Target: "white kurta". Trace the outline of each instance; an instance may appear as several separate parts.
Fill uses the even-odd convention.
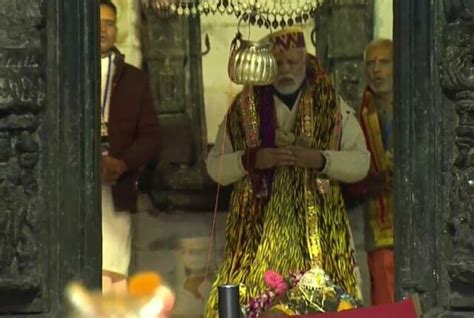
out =
[[[342,127],[341,146],[339,151],[329,150],[321,150],[326,159],[326,164],[322,172],[330,178],[349,183],[360,181],[366,176],[370,166],[370,154],[367,149],[365,139],[361,128],[355,115],[355,111],[340,97],[340,101],[342,116]],[[214,146],[209,153],[207,160],[207,170],[212,179],[223,185],[227,185],[236,182],[248,173],[242,165],[241,157],[244,151],[234,151],[228,134],[225,130],[225,117],[224,121],[220,124]],[[294,128],[298,107],[299,98],[295,103],[294,107],[290,110],[280,99],[274,96],[278,128],[288,132],[292,132]]]
[[[102,269],[108,271],[120,274],[127,276],[130,261],[131,249],[131,217],[129,211],[115,211],[112,195],[111,185],[102,185]],[[110,73],[108,72],[109,66],[109,57],[102,58],[101,65],[101,107],[106,108],[101,111],[104,113],[102,120],[108,122],[110,103],[110,95],[112,84],[112,79],[114,71],[114,65],[112,62]],[[109,84],[106,95],[106,89],[107,77],[109,77]]]

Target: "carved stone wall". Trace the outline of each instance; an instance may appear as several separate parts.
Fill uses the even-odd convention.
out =
[[[17,316],[64,317],[63,290],[70,280],[82,280],[90,286],[100,286],[101,259],[100,226],[89,228],[89,224],[100,224],[98,180],[97,106],[98,48],[98,3],[81,1],[5,0],[0,4],[0,317]]]
[[[399,297],[417,292],[421,297],[426,317],[474,317],[474,251],[473,246],[474,230],[472,201],[473,197],[473,174],[471,156],[474,136],[472,132],[473,122],[474,88],[473,45],[474,29],[473,18],[474,0],[420,1],[403,0],[395,2],[395,25],[394,29],[395,57],[395,130],[396,134],[395,217],[396,279]]]
[[[450,165],[452,176],[451,187],[449,195],[450,212],[447,216],[447,231],[448,241],[446,245],[448,249],[446,265],[449,279],[449,291],[448,306],[454,310],[472,310],[474,315],[474,184],[473,156],[474,152],[474,46],[473,42],[474,34],[474,1],[452,1],[444,0],[444,9],[446,20],[442,33],[441,64],[440,76],[444,96],[447,100],[446,106],[457,114],[457,120],[454,129],[455,138],[451,141],[454,148],[454,158]]]
[[[10,302],[12,294],[28,304],[41,297],[42,284],[41,279],[43,272],[41,266],[42,255],[38,241],[41,236],[42,217],[36,208],[39,199],[38,182],[38,162],[41,145],[37,130],[41,122],[40,115],[45,106],[46,85],[45,42],[44,8],[42,1],[7,1],[0,6],[0,18],[1,22],[0,41],[3,45],[0,49],[0,308],[6,308],[17,305]]]

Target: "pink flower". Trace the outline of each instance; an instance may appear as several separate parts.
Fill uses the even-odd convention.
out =
[[[267,270],[264,275],[264,280],[267,286],[271,288],[276,290],[280,285],[284,284],[286,285],[282,276],[276,272],[271,270]]]
[[[285,293],[288,289],[288,287],[287,283],[283,282],[279,284],[275,289],[275,291],[277,295],[281,295]]]

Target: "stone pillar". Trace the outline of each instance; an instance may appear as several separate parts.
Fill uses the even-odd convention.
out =
[[[207,134],[204,105],[201,53],[201,40],[200,21],[199,17],[180,17],[157,12],[150,8],[144,8],[145,12],[144,61],[149,72],[155,99],[155,105],[159,114],[163,140],[161,156],[150,183],[150,193],[156,206],[163,211],[183,210],[188,211],[212,211],[214,207],[216,186],[208,176],[205,165],[205,161],[207,154]]]
[[[373,0],[332,0],[323,5],[317,10],[315,18],[315,27],[313,40],[316,44],[316,53],[323,63],[327,71],[331,74],[335,88],[342,97],[356,110],[359,108],[363,91],[365,86],[365,78],[363,66],[363,54],[366,44],[372,40],[373,30]]]
[[[474,0],[417,1],[401,0],[394,2],[395,84],[395,129],[396,134],[395,213],[396,284],[398,297],[413,293],[420,294],[426,317],[474,317],[474,212],[472,203],[473,197],[474,171],[472,167],[472,148],[474,144],[473,126],[474,92],[474,69],[473,65],[474,45]]]
[[[0,317],[19,316],[64,317],[63,290],[70,280],[81,280],[91,287],[100,287],[101,259],[101,241],[98,175],[98,110],[96,103],[98,96],[98,6],[96,1],[71,0],[65,1],[23,0],[4,0],[0,7],[0,158]]]

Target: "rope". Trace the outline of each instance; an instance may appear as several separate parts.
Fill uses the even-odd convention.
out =
[[[211,231],[209,239],[208,249],[205,270],[204,282],[208,279],[210,265],[212,254],[213,242],[215,238],[216,226],[219,199],[220,195],[221,185],[223,166],[223,157],[225,148],[226,136],[225,134],[220,146],[220,152],[218,176],[218,180],[214,207]],[[233,84],[229,80],[229,86],[227,96],[227,104],[230,108],[232,104],[233,94]],[[224,123],[224,133],[228,132],[227,131],[227,111],[226,113]],[[204,304],[204,298],[203,300],[203,306]]]

